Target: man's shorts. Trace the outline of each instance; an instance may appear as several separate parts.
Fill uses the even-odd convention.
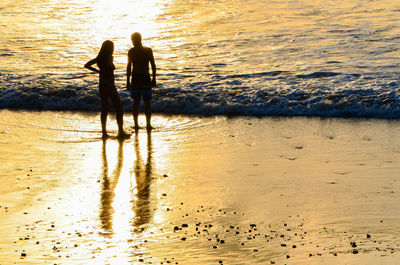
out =
[[[143,97],[144,100],[149,100],[152,98],[151,79],[149,74],[137,74],[133,73],[132,78],[132,82],[131,97],[134,99],[140,99]]]
[[[152,89],[150,88],[148,89],[131,89],[131,97],[134,99],[139,99],[143,98],[143,100],[151,100],[152,98]]]

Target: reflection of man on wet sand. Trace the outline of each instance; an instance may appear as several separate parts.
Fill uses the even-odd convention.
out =
[[[131,96],[133,99],[133,109],[132,109],[136,131],[139,127],[138,120],[138,111],[141,98],[143,98],[146,118],[146,125],[148,130],[152,128],[150,120],[151,118],[151,109],[152,87],[156,85],[156,66],[154,60],[152,49],[142,45],[142,38],[140,33],[136,32],[131,37],[134,47],[130,49],[128,53],[127,76],[127,89],[131,91]],[[150,78],[149,67],[150,63],[152,70],[152,79]]]
[[[136,197],[137,195],[136,205],[134,205],[136,214],[133,224],[136,227],[138,227],[149,222],[152,216],[151,207],[151,202],[150,197],[151,193],[152,169],[152,153],[151,134],[152,133],[148,132],[147,136],[147,160],[145,164],[143,160],[140,152],[139,139],[138,134],[135,134],[134,142],[134,146],[136,155],[136,159],[134,163],[133,171],[136,182],[136,191],[137,189]]]

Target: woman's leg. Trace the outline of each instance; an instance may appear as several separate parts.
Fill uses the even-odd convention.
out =
[[[123,125],[123,108],[122,103],[119,96],[118,92],[115,89],[111,92],[110,97],[110,98],[114,106],[116,113],[116,118],[118,126],[119,134],[124,134]]]
[[[100,92],[101,104],[101,120],[102,132],[103,136],[106,136],[107,134],[106,127],[108,111],[109,111],[109,99],[107,94],[103,92],[104,93]]]

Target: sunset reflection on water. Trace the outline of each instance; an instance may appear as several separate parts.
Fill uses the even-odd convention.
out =
[[[284,1],[122,0],[42,0],[4,0],[0,5],[1,54],[0,67],[1,91],[8,107],[42,111],[1,111],[0,134],[1,157],[0,218],[0,264],[133,264],[141,263],[218,264],[258,264],[273,263],[324,264],[382,262],[382,256],[400,260],[399,195],[400,124],[395,120],[330,119],[331,115],[386,117],[397,108],[399,8],[393,1],[307,0]],[[144,45],[153,48],[157,66],[157,82],[152,103],[154,131],[132,132],[131,99],[125,88],[127,53],[132,45],[130,35],[137,31],[142,33]],[[114,55],[116,86],[125,107],[124,128],[133,134],[125,142],[115,139],[117,129],[113,115],[108,119],[109,139],[102,140],[98,113],[85,111],[99,111],[98,76],[83,69],[83,64],[98,54],[101,43],[107,38],[115,43]],[[356,239],[360,255],[355,255],[349,242]],[[297,115],[317,116],[313,118],[302,118]]]

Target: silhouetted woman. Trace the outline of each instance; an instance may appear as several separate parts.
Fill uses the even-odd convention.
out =
[[[114,71],[115,67],[113,63],[113,57],[114,45],[112,41],[106,39],[103,43],[97,57],[93,59],[86,63],[84,67],[95,72],[100,74],[99,83],[99,92],[101,100],[101,117],[102,133],[104,138],[107,137],[106,125],[107,117],[109,109],[109,100],[111,100],[114,106],[116,113],[116,118],[118,126],[118,137],[127,137],[123,129],[123,110],[121,101],[118,93],[115,86],[114,77]],[[99,69],[92,67],[93,64],[97,64]]]

